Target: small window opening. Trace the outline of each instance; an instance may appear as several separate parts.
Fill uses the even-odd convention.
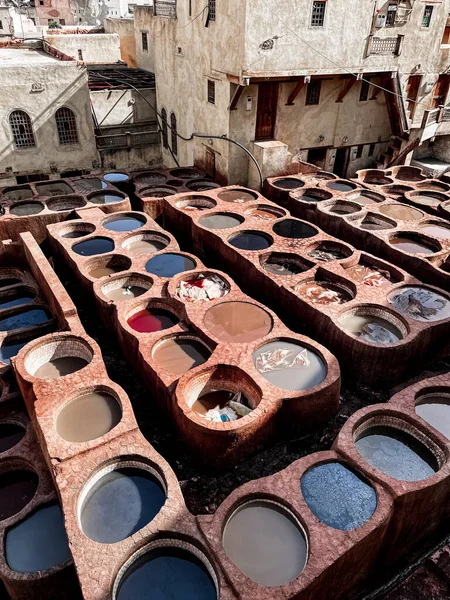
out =
[[[422,22],[422,27],[428,28],[430,26],[433,10],[434,9],[433,5],[426,5],[424,9],[424,12]]]
[[[211,80],[208,80],[208,102],[212,104],[215,104],[215,82]]]
[[[324,21],[326,5],[326,1],[313,1],[312,13],[311,20],[311,26],[316,27],[320,27],[324,25]]]
[[[308,85],[306,97],[306,105],[318,105],[320,100],[320,96],[321,86],[322,81],[319,79],[315,80],[312,80]]]

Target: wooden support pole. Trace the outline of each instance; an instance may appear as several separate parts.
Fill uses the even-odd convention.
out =
[[[290,95],[286,104],[286,106],[290,106],[294,105],[296,99],[301,90],[305,84],[304,79],[300,79],[297,83],[294,89]]]
[[[235,93],[230,106],[230,111],[236,110],[237,108],[238,103],[242,94],[244,87],[239,85]]]
[[[336,103],[341,103],[347,94],[357,81],[356,77],[351,77],[353,78],[348,79],[344,87],[339,94]]]

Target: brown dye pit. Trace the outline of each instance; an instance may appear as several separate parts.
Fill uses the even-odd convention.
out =
[[[18,513],[31,501],[35,494],[38,486],[39,480],[38,476],[34,473],[30,471],[19,470],[7,472],[0,475],[0,522]]]
[[[244,222],[244,218],[239,215],[227,214],[218,213],[218,214],[209,215],[199,220],[199,225],[211,230],[216,230],[233,228],[238,226]]]
[[[73,356],[75,357],[64,357],[53,359],[39,367],[33,377],[45,379],[52,379],[71,374],[83,369],[88,363],[84,358]]]
[[[450,225],[446,226],[443,224],[432,223],[428,223],[423,225],[419,227],[419,230],[425,234],[436,237],[440,239],[450,239]]]
[[[0,423],[0,454],[12,448],[19,443],[24,436],[26,431],[22,426],[11,423]]]
[[[409,221],[413,221],[421,219],[425,215],[420,210],[400,204],[393,204],[389,205],[383,206],[379,209],[381,213],[387,216],[395,219]]]
[[[384,218],[376,214],[372,214],[368,213],[364,218],[359,225],[361,229],[369,231],[385,230],[395,228],[398,224],[394,221],[389,220],[391,219]]]
[[[223,201],[234,203],[245,203],[250,201],[254,201],[257,197],[256,195],[246,190],[236,189],[231,190],[226,190],[218,194],[218,198]]]
[[[227,422],[237,420],[250,413],[252,409],[247,398],[241,393],[237,393],[226,390],[215,390],[203,394],[192,404],[191,408],[194,412],[207,419],[218,422]]]
[[[396,343],[403,339],[403,334],[396,326],[387,320],[376,316],[360,314],[344,314],[339,320],[344,329],[361,340],[379,345],[388,345]]]
[[[196,367],[203,364],[210,358],[211,354],[210,350],[198,339],[179,336],[164,340],[156,346],[152,354],[153,360],[157,363],[160,368],[175,374],[179,375],[183,374]]]
[[[265,221],[275,220],[285,216],[285,212],[271,207],[266,207],[262,205],[257,207],[252,208],[244,213],[251,216],[254,218],[259,219]]]
[[[444,196],[438,195],[432,195],[424,193],[417,193],[412,195],[412,200],[417,203],[426,206],[437,207],[443,201],[449,199]]]
[[[199,191],[197,192],[212,190],[210,189],[215,189],[221,187],[220,185],[210,180],[199,180],[195,181],[187,182],[186,187],[193,191]]]
[[[88,442],[102,437],[114,428],[120,421],[122,417],[121,407],[113,396],[109,394],[101,392],[92,392],[74,399],[67,404],[59,413],[56,422],[56,431],[61,438],[68,442],[81,443]]]
[[[140,240],[131,240],[124,244],[124,248],[128,251],[134,254],[152,254],[158,252],[163,249],[168,245],[167,242],[160,241],[155,239],[142,239]]]
[[[212,335],[224,342],[237,343],[247,343],[266,336],[272,330],[273,324],[272,318],[267,312],[258,306],[247,302],[224,302],[209,309],[205,315],[204,320],[205,325]]]
[[[93,278],[100,279],[100,278],[105,277],[118,272],[122,269],[119,268],[118,270],[111,267],[99,267],[89,272],[89,276]]]
[[[327,281],[310,281],[312,282],[303,283],[294,288],[295,292],[313,304],[328,305],[343,304],[350,301],[353,297],[347,290],[340,286]]]
[[[402,251],[412,254],[431,254],[435,253],[439,250],[435,248],[430,244],[428,244],[424,241],[420,241],[416,238],[412,236],[402,235],[393,237],[390,241],[390,244],[396,248]]]
[[[30,187],[26,186],[27,187],[9,188],[4,190],[2,194],[5,200],[14,201],[18,201],[27,199],[33,197],[33,192]]]
[[[347,274],[355,281],[371,287],[389,286],[392,284],[391,280],[391,276],[389,272],[369,265],[364,263],[360,263],[352,267],[351,267],[346,270]]]
[[[16,216],[28,216],[38,214],[44,210],[44,205],[39,202],[25,202],[13,205],[10,209],[10,213]]]
[[[145,288],[140,286],[133,285],[129,286],[123,286],[109,291],[104,294],[112,301],[115,302],[119,302],[139,297],[140,296],[147,292],[149,288]]]
[[[368,192],[362,192],[353,194],[347,196],[348,199],[357,203],[363,206],[381,202],[385,200],[383,196]]]

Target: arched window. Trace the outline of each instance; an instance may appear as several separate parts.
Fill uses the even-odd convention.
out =
[[[162,120],[162,132],[163,144],[164,148],[168,148],[169,147],[168,140],[168,128],[167,117],[167,113],[166,109],[163,108],[161,112]]]
[[[61,107],[56,111],[55,116],[59,139],[59,144],[64,145],[75,144],[79,142],[78,137],[75,114],[72,110],[66,107]]]
[[[171,143],[172,151],[176,156],[178,152],[178,147],[177,126],[177,121],[176,117],[174,113],[171,113]]]
[[[33,131],[30,117],[25,111],[17,110],[10,113],[9,120],[15,145],[17,149],[35,147],[36,145]]]

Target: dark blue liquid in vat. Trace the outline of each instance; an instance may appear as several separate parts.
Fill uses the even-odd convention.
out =
[[[74,182],[77,186],[86,191],[99,190],[107,188],[107,184],[99,179],[95,178],[91,178],[83,180],[75,180]]]
[[[119,232],[133,231],[142,227],[145,223],[144,221],[138,218],[129,216],[126,216],[111,220],[103,224],[103,227],[109,230]]]
[[[130,178],[127,174],[119,172],[115,172],[111,173],[108,173],[103,176],[104,180],[110,182],[121,182],[126,181]]]
[[[293,219],[286,219],[277,223],[273,227],[273,231],[278,235],[288,238],[298,239],[314,237],[319,231],[307,223]]]
[[[146,265],[147,272],[154,274],[160,277],[172,277],[180,273],[188,271],[196,268],[196,264],[195,261],[188,257],[174,253],[167,253],[165,254],[161,254],[149,260]]]
[[[0,331],[7,331],[41,325],[49,321],[51,317],[46,310],[38,309],[32,309],[0,319]]]
[[[35,295],[30,293],[25,292],[21,292],[21,293],[14,295],[5,296],[4,298],[0,298],[0,309],[3,309],[30,303],[33,299]]]
[[[272,242],[268,237],[262,234],[249,232],[243,232],[232,237],[228,240],[231,245],[239,249],[251,251],[263,250],[271,246]]]
[[[361,456],[371,465],[386,474],[398,480],[405,481],[420,481],[433,475],[439,468],[437,461],[433,454],[422,444],[409,435],[391,427],[370,427],[356,442],[356,447]]]
[[[278,188],[283,189],[289,190],[292,189],[297,189],[303,187],[304,187],[305,183],[300,180],[295,178],[283,178],[273,182],[273,185]]]
[[[108,238],[98,237],[96,238],[92,238],[83,242],[76,244],[71,249],[76,253],[83,256],[91,256],[103,254],[113,251],[115,246],[113,240]]]
[[[344,182],[346,181],[335,181],[328,184],[327,185],[328,188],[338,191],[343,192],[351,191],[357,187],[355,184]]]
[[[63,563],[71,558],[62,512],[59,505],[55,504],[41,508],[7,531],[5,544],[6,560],[11,570],[23,573],[31,573],[52,568]]]
[[[213,581],[204,565],[193,555],[186,551],[173,548],[162,548],[143,555],[133,566],[119,587],[117,600],[217,600],[217,592]]]
[[[112,193],[104,193],[102,194],[98,194],[89,198],[89,202],[96,204],[110,204],[120,202],[124,200],[124,199],[121,195]]]
[[[19,341],[7,343],[4,342],[0,347],[0,361],[6,364],[10,364],[10,359],[18,354],[19,351],[27,344],[32,340],[28,339]]]
[[[371,518],[377,508],[377,498],[375,490],[354,473],[339,463],[332,463],[322,464],[312,468],[304,474],[301,480],[301,491],[309,508],[320,521],[331,527],[341,530],[350,530],[360,527]]]
[[[166,498],[165,492],[159,482],[148,472],[133,468],[123,468],[111,472],[102,477],[93,487],[86,497],[81,510],[81,524],[83,532],[91,539],[100,543],[114,543],[125,539],[143,528],[158,514],[165,502]]]

